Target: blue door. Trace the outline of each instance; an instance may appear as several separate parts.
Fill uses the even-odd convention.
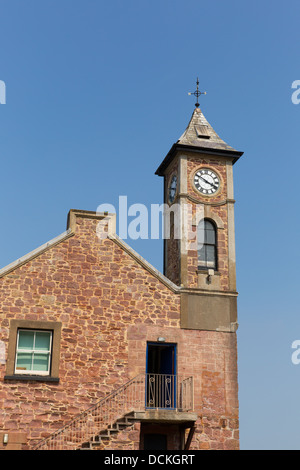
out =
[[[167,343],[147,343],[147,350],[146,375],[146,408],[152,408],[172,409],[176,408],[176,345]]]

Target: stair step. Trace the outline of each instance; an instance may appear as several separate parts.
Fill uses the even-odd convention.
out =
[[[80,450],[91,450],[91,443],[89,442],[85,442],[87,443],[83,443],[80,448]]]
[[[94,450],[102,444],[106,446],[108,442],[112,437],[128,427],[133,425],[136,420],[134,417],[134,413],[130,413],[116,420],[115,422],[105,429],[104,429],[94,436],[87,442],[81,445],[81,450]]]

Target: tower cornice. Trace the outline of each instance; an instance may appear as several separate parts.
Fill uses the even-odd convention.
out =
[[[156,171],[155,174],[159,176],[163,176],[165,170],[169,165],[178,153],[179,152],[187,152],[219,156],[219,157],[232,158],[233,164],[242,156],[244,152],[221,149],[212,148],[188,145],[178,143],[174,143],[170,150]]]

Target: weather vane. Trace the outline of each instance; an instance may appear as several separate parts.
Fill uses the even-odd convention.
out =
[[[195,104],[196,108],[197,107],[201,106],[199,104],[199,98],[201,94],[206,94],[206,92],[203,92],[199,91],[199,81],[197,76],[197,87],[196,91],[192,93],[193,92],[189,92],[188,95],[193,95],[197,97],[197,102]]]

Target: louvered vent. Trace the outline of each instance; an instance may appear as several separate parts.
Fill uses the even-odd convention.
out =
[[[197,132],[197,137],[200,138],[209,139],[210,137],[208,130],[208,127],[204,125],[200,125],[202,126],[195,126],[196,134]]]

